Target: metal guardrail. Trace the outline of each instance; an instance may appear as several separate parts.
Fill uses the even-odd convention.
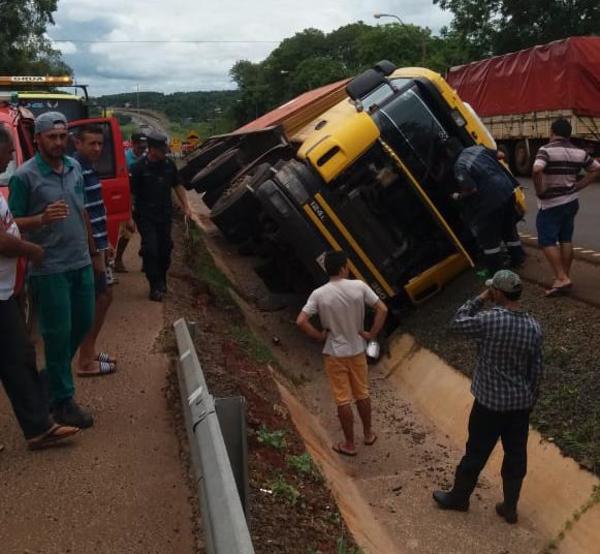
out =
[[[216,412],[214,400],[209,393],[187,324],[184,319],[179,319],[173,324],[179,352],[178,374],[193,464],[196,475],[207,553],[212,554],[253,554],[254,550],[247,524]]]

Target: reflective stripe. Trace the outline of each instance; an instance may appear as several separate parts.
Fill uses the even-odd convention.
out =
[[[484,248],[483,253],[487,255],[496,254],[501,252],[501,248],[499,247],[490,249],[485,249]]]
[[[512,247],[521,246],[521,241],[519,240],[515,241],[511,241],[504,243],[507,245],[505,246]]]

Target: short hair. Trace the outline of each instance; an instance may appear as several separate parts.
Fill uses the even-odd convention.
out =
[[[348,261],[348,257],[346,253],[342,251],[329,251],[325,253],[324,262],[325,269],[328,276],[337,276]]]
[[[75,135],[77,139],[82,140],[85,134],[104,135],[104,130],[100,125],[96,124],[86,124],[76,128]]]
[[[0,145],[7,144],[10,146],[13,144],[13,141],[11,133],[8,130],[3,124],[0,124]]]
[[[572,127],[570,123],[566,118],[560,117],[554,121],[551,125],[551,129],[552,133],[558,136],[565,138],[570,138],[572,133]]]

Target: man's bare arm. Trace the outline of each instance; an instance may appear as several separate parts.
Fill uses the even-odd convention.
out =
[[[588,172],[583,178],[576,182],[575,187],[578,191],[583,189],[593,182],[600,174],[600,168],[593,171]]]
[[[190,207],[186,189],[181,185],[177,185],[175,188],[175,192],[177,196],[184,213],[188,217],[192,217],[192,211]]]
[[[372,327],[369,331],[361,331],[359,334],[366,340],[371,340],[375,339],[383,327],[385,323],[387,317],[388,309],[384,302],[380,300],[373,307],[375,311],[375,315]]]
[[[39,246],[35,244],[13,236],[4,231],[0,231],[0,255],[10,258],[21,257],[21,256],[29,258],[35,261],[39,261],[43,256],[43,249]]]
[[[325,340],[327,336],[328,331],[324,330],[320,331],[317,329],[310,323],[309,316],[305,311],[301,311],[297,318],[296,323],[299,328],[306,334],[313,339],[321,342]]]

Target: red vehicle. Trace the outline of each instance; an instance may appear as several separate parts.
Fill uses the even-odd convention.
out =
[[[113,118],[95,118],[78,120],[69,122],[69,128],[72,134],[79,126],[90,124],[101,126],[104,132],[104,145],[101,157],[96,167],[100,175],[103,188],[103,196],[107,212],[109,241],[113,246],[117,243],[119,224],[130,219],[131,205],[127,167],[124,152],[122,148],[122,136],[118,120]],[[14,93],[0,93],[0,124],[6,127],[12,136],[15,150],[12,161],[4,173],[0,173],[0,193],[8,198],[8,182],[17,167],[35,154],[33,134],[34,117],[30,111],[17,104]],[[26,264],[24,260],[19,262],[19,271],[17,281],[17,295],[23,285]]]

